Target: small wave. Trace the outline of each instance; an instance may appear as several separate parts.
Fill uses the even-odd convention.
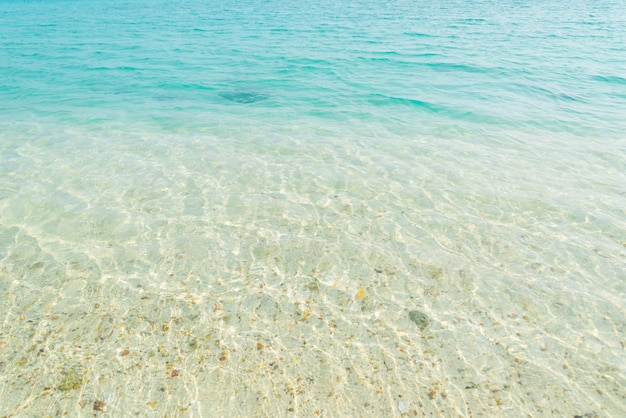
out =
[[[608,83],[613,84],[619,84],[626,85],[626,78],[618,76],[594,76],[593,78],[594,80]]]
[[[440,107],[428,102],[415,99],[391,96],[382,94],[373,94],[370,102],[377,105],[394,104],[409,106],[413,106],[421,108],[429,111],[434,113],[442,110]]]
[[[245,104],[254,103],[260,101],[265,100],[269,97],[267,95],[256,91],[228,91],[219,93],[219,97],[220,96],[225,99],[233,102]]]
[[[485,73],[490,71],[490,69],[482,67],[477,67],[464,64],[452,63],[427,63],[421,65],[435,69],[442,72],[451,72],[458,71],[474,73]]]
[[[164,82],[166,83],[160,83],[155,86],[159,89],[166,90],[187,90],[191,91],[196,90],[213,90],[213,88],[208,86],[192,83],[171,83]]]
[[[404,32],[404,36],[405,35],[413,37],[433,37],[433,35],[425,33],[417,32]]]

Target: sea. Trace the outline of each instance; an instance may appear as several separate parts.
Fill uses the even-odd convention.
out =
[[[626,3],[621,0],[342,0],[99,0],[0,0],[0,417],[555,417],[626,417]]]

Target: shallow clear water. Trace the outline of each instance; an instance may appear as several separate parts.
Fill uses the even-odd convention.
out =
[[[412,1],[290,2],[4,1],[0,8],[0,416],[84,415],[213,416],[623,416],[626,412],[626,273],[626,9],[620,1],[526,2]]]

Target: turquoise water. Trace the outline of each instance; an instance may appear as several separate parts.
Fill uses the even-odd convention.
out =
[[[626,8],[621,1],[449,1],[251,2],[175,1],[0,1],[0,296],[0,416],[88,415],[209,416],[623,416],[626,411],[626,299]],[[425,314],[427,325],[414,323],[415,310]]]
[[[380,7],[368,1],[340,5],[316,1],[293,5],[288,2],[215,3],[198,1],[170,2],[100,2],[87,6],[80,2],[2,2],[2,117],[28,124],[32,119],[64,124],[147,123],[160,129],[211,128],[218,118],[232,123],[289,125],[294,119],[320,124],[373,123],[424,133],[459,136],[462,132],[490,132],[502,129],[546,134],[567,132],[580,136],[620,137],[625,128],[623,114],[626,79],[623,51],[625,14],[616,2],[576,2],[567,7],[551,1],[530,5],[519,2],[444,2],[435,6],[424,2],[392,2]],[[268,99],[244,108],[234,105],[219,94],[239,91],[258,92]]]

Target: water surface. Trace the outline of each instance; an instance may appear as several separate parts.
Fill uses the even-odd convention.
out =
[[[626,11],[620,1],[527,2],[411,1],[292,2],[136,1],[5,1],[0,1],[0,401],[0,415],[289,416],[623,416],[626,411],[625,311],[626,209]]]

